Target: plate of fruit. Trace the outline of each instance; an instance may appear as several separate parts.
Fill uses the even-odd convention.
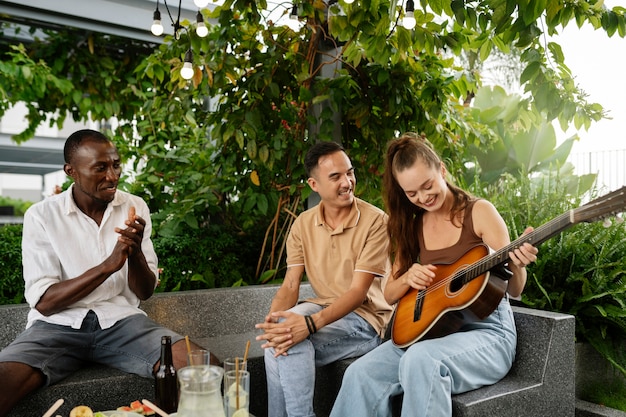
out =
[[[91,408],[87,406],[82,405],[73,408],[70,412],[69,417],[140,417],[143,415],[134,412],[130,412],[119,410],[105,411],[97,412],[93,412]]]
[[[118,410],[111,410],[109,411],[103,411],[97,412],[92,416],[95,417],[140,417],[143,415],[133,412]]]
[[[136,401],[131,402],[129,406],[122,406],[117,408],[117,410],[105,411],[94,414],[94,417],[123,417],[146,416],[155,416],[155,411],[148,406],[144,404],[140,401],[136,400]]]

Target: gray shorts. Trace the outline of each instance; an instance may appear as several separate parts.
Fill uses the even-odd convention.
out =
[[[46,385],[53,384],[68,376],[89,362],[104,364],[127,372],[150,378],[153,374],[153,367],[160,357],[161,336],[170,334],[173,343],[182,339],[182,336],[158,324],[143,314],[136,314],[121,320],[108,329],[102,329],[94,312],[90,311],[85,318],[80,329],[38,321],[19,335],[13,342],[0,352],[0,362],[20,362],[40,370],[46,376]]]

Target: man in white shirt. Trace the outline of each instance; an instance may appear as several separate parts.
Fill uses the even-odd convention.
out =
[[[157,283],[157,258],[150,236],[152,229],[149,210],[143,199],[116,189],[122,171],[120,157],[113,143],[101,133],[91,130],[79,130],[67,139],[64,150],[65,163],[64,170],[75,181],[68,190],[33,205],[24,216],[22,249],[26,299],[31,308],[25,331],[0,353],[0,379],[3,385],[3,394],[0,398],[0,416],[5,416],[20,399],[39,387],[55,383],[74,372],[87,360],[97,362],[150,378],[158,365],[161,336],[168,335],[172,337],[175,368],[186,366],[186,346],[183,337],[151,321],[139,307],[139,303],[152,295]]]

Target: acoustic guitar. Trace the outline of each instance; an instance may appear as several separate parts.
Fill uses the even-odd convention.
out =
[[[480,245],[471,249],[452,264],[439,264],[433,282],[426,290],[411,289],[398,301],[392,322],[391,337],[394,344],[399,347],[406,347],[423,338],[436,338],[450,334],[458,330],[464,323],[484,319],[495,310],[505,293],[507,286],[505,264],[510,260],[508,253],[528,242],[536,246],[577,223],[597,221],[611,215],[621,212],[626,204],[626,186],[566,212],[491,254],[486,246]]]

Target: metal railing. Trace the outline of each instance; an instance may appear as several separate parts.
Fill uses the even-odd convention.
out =
[[[570,154],[568,161],[572,163],[575,167],[575,173],[578,175],[591,174],[597,174],[597,185],[600,189],[615,190],[626,185],[626,149],[613,150],[591,151]]]

